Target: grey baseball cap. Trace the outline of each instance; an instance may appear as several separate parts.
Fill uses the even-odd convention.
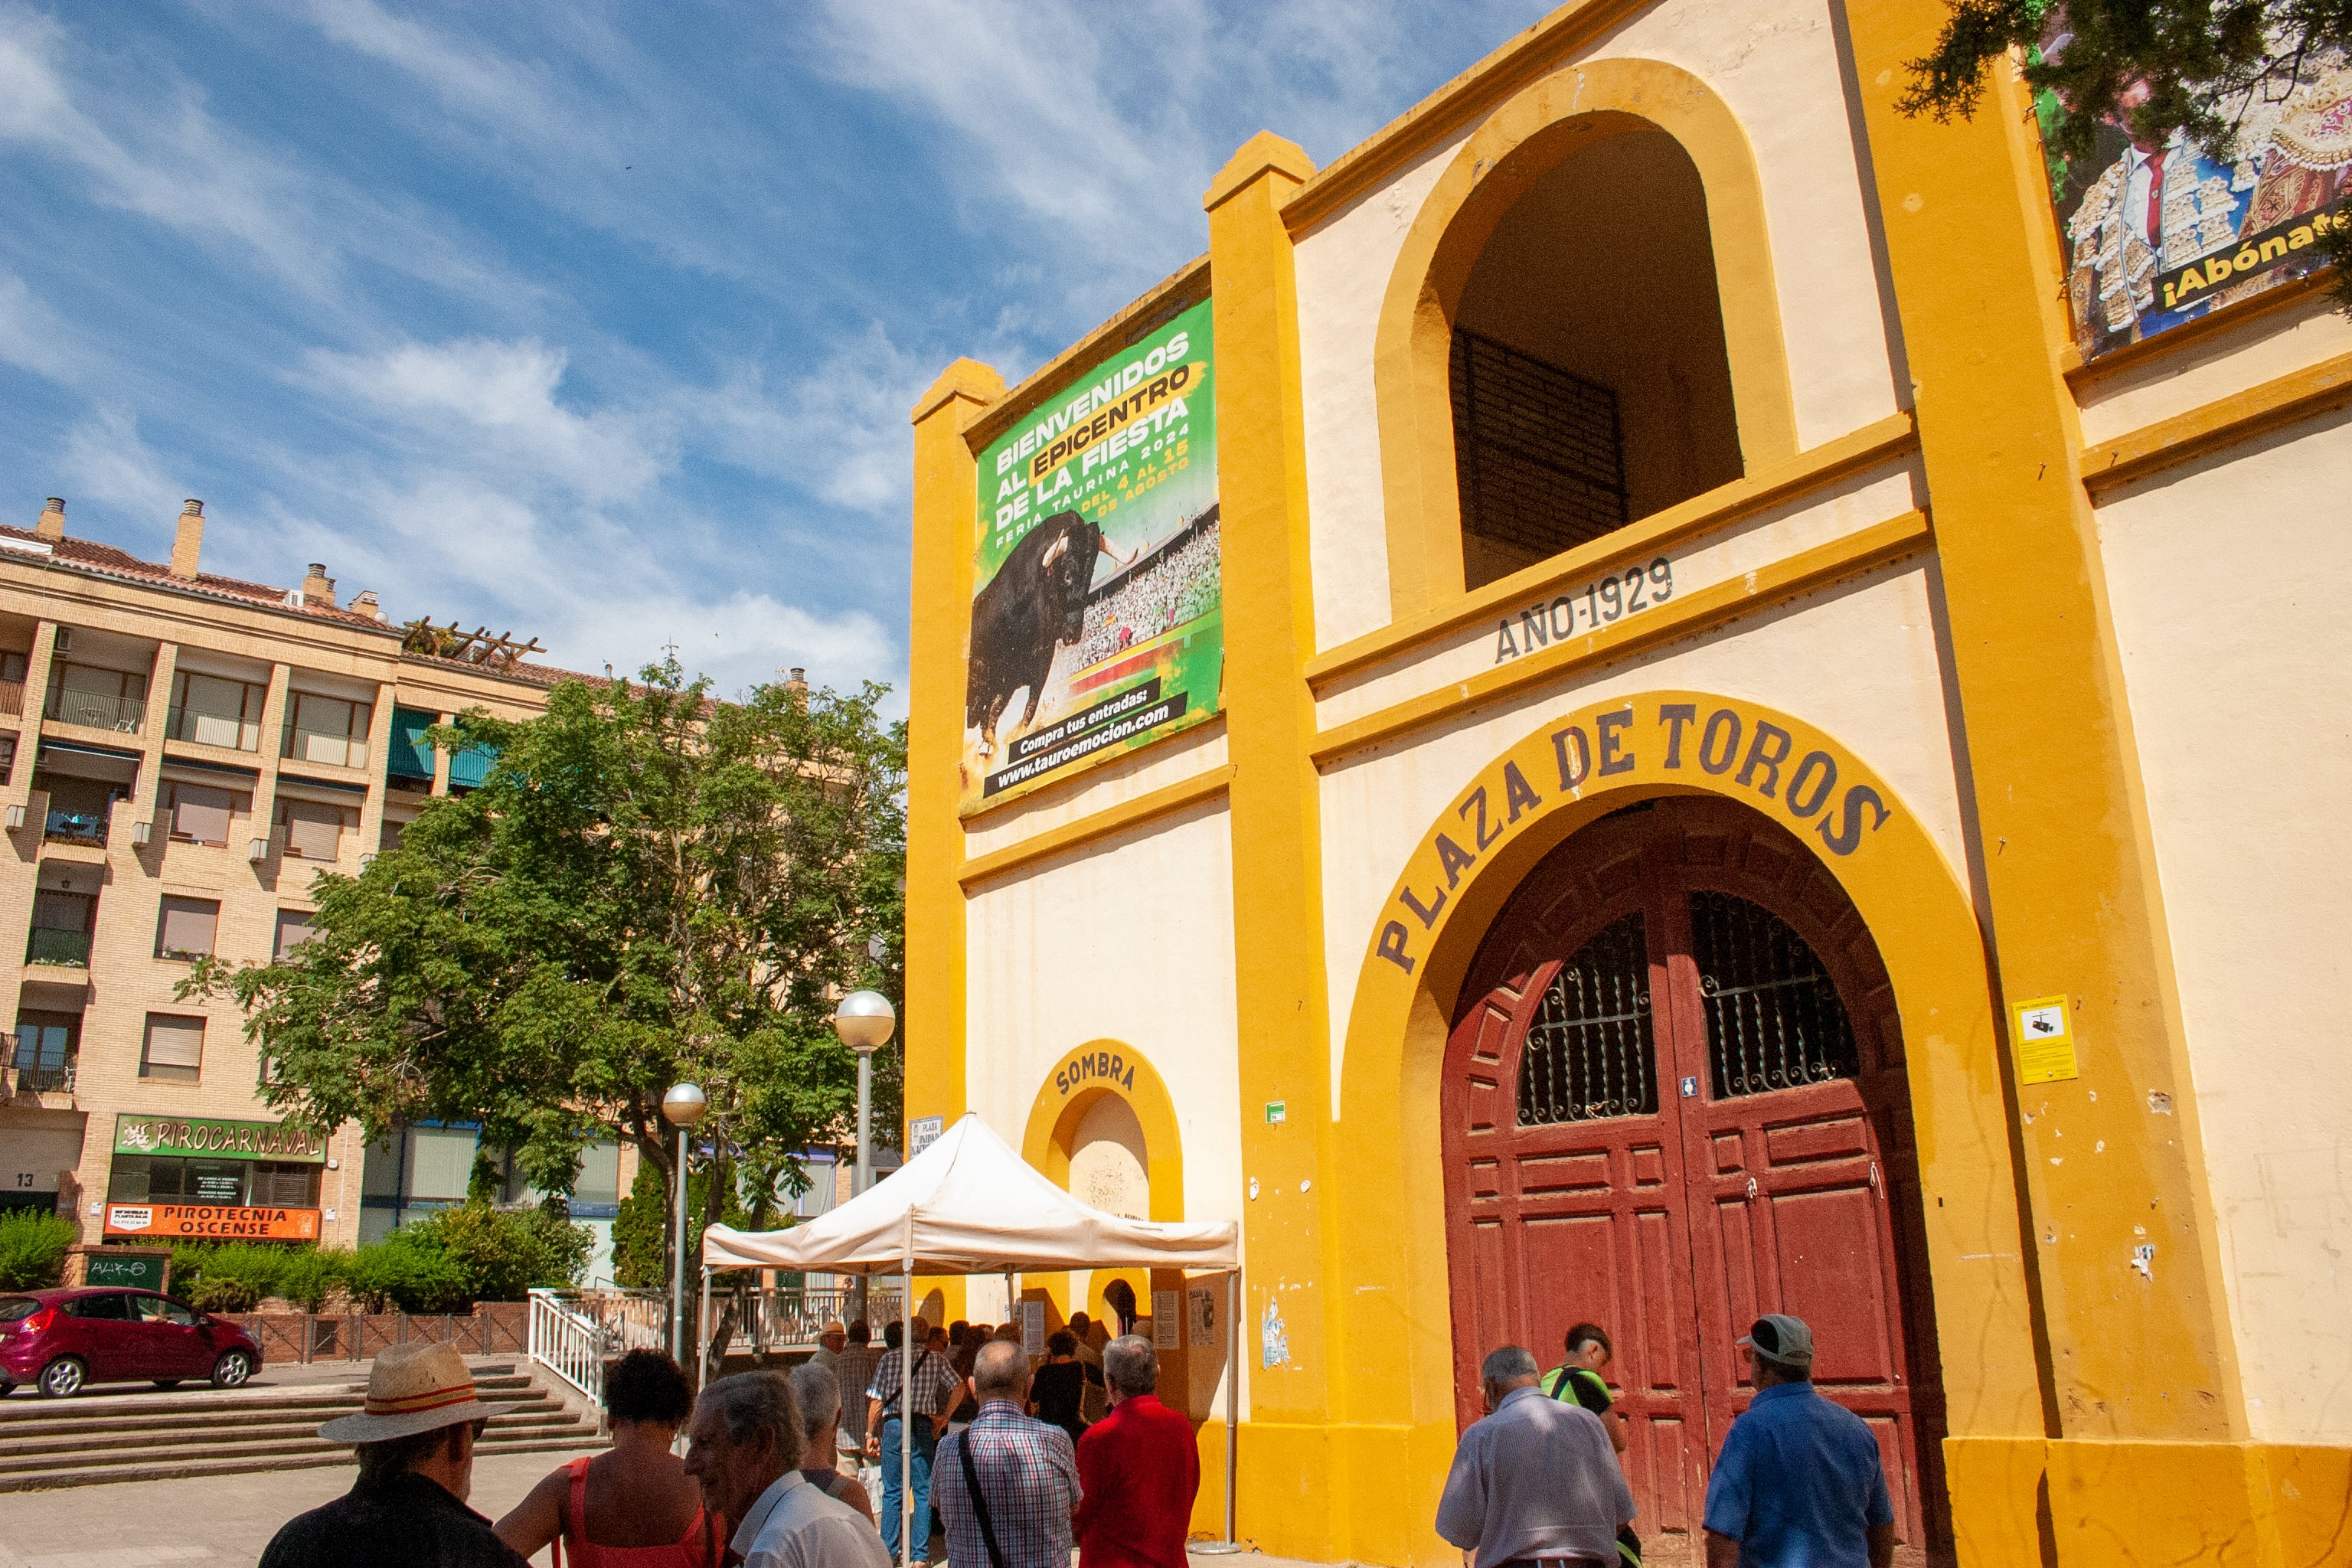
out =
[[[1790,1315],[1775,1313],[1763,1315],[1753,1322],[1748,1335],[1738,1341],[1738,1345],[1752,1349],[1756,1354],[1781,1365],[1810,1368],[1814,1359],[1813,1337],[1808,1325],[1801,1320]]]

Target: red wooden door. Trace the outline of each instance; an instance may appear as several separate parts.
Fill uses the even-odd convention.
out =
[[[1629,1425],[1626,1465],[1646,1533],[1696,1531],[1709,1460],[1749,1396],[1735,1341],[1760,1311],[1794,1311],[1816,1330],[1818,1386],[1878,1431],[1905,1540],[1941,1540],[1941,1417],[1899,1032],[1877,952],[1850,904],[1804,848],[1766,818],[1731,804],[1678,797],[1619,814],[1576,836],[1532,872],[1498,917],[1473,968],[1448,1051],[1444,1100],[1459,1417],[1477,1416],[1476,1363],[1497,1344],[1521,1342],[1551,1364],[1571,1323],[1599,1321],[1616,1342],[1609,1375]]]

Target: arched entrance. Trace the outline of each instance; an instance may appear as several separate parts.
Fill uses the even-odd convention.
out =
[[[1895,998],[1875,942],[1843,890],[1795,836],[1759,812],[1725,798],[1672,795],[1623,808],[1574,834],[1534,866],[1491,923],[1467,973],[1445,1051],[1441,1110],[1459,1420],[1476,1416],[1476,1362],[1496,1345],[1517,1342],[1555,1359],[1568,1326],[1590,1319],[1610,1330],[1630,1440],[1625,1461],[1647,1533],[1697,1531],[1708,1463],[1749,1396],[1734,1341],[1759,1311],[1792,1310],[1815,1326],[1822,1392],[1866,1418],[1879,1436],[1905,1540],[1948,1542],[1939,1462],[1944,1416],[1907,1084]]]

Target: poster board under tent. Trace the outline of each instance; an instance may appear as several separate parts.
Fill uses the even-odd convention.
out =
[[[1212,306],[1203,300],[1151,329],[1039,405],[978,455],[977,541],[959,801],[967,816],[1207,721],[1220,710],[1223,652]]]
[[[2327,262],[2326,241],[2342,221],[2336,205],[2352,188],[2352,62],[2340,48],[2315,50],[2291,79],[2258,86],[2245,100],[2228,158],[2219,158],[2177,132],[2159,143],[2138,137],[2120,120],[2143,96],[2127,84],[2121,98],[2126,110],[2099,126],[2092,153],[2071,160],[2050,153],[2049,171],[2076,345],[2088,360],[2306,275]],[[2046,90],[2034,102],[2046,142],[2067,117],[2067,105]],[[2055,58],[2066,45],[2060,19],[2042,49]]]

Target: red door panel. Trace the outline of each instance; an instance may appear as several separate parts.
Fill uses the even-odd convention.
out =
[[[1727,803],[1679,797],[1615,815],[1576,836],[1534,869],[1498,917],[1471,970],[1446,1063],[1443,1097],[1461,1420],[1477,1416],[1476,1364],[1496,1345],[1518,1342],[1555,1363],[1567,1326],[1591,1319],[1612,1333],[1617,1352],[1607,1372],[1629,1428],[1625,1465],[1645,1533],[1695,1531],[1709,1461],[1751,1394],[1735,1342],[1761,1312],[1787,1310],[1814,1326],[1822,1392],[1864,1417],[1881,1441],[1904,1538],[1916,1543],[1948,1540],[1940,1491],[1942,1413],[1898,1021],[1874,946],[1843,895],[1805,848],[1764,818]]]

